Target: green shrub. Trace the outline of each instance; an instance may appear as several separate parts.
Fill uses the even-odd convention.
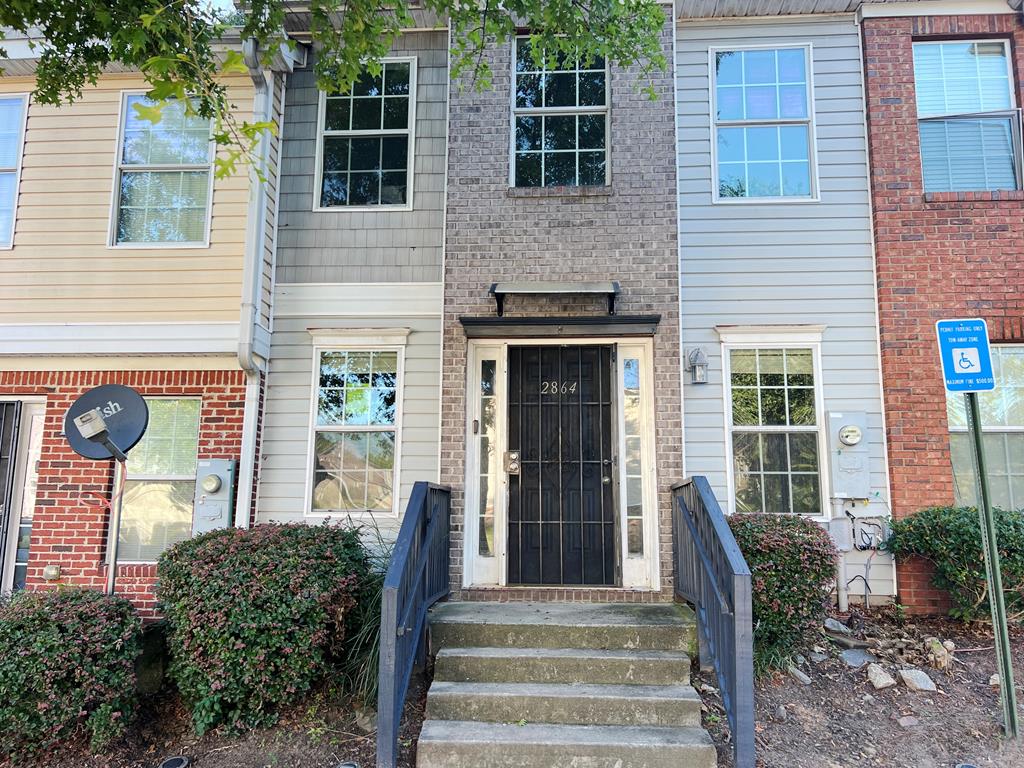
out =
[[[934,563],[933,585],[949,593],[952,604],[950,614],[965,621],[991,618],[981,531],[977,509],[970,507],[934,507],[921,510],[905,518],[893,521],[891,534],[885,546],[897,559],[915,555]],[[1016,621],[1024,617],[1024,511],[995,511],[995,518],[1001,562],[1002,581],[1008,616]]]
[[[329,669],[333,656],[342,649],[348,615],[368,571],[368,556],[356,528],[325,525],[313,526],[294,524],[218,530],[185,541],[164,553],[158,564],[157,596],[168,623],[171,658],[169,674],[192,709],[193,724],[199,735],[221,724],[233,729],[265,725],[275,721],[277,708],[300,697]]]
[[[135,710],[137,701],[135,663],[140,651],[141,622],[129,601],[74,587],[34,592],[21,592],[0,604],[0,755],[28,755],[85,733],[92,749],[98,751],[122,735]]]
[[[798,516],[761,514],[737,514],[729,517],[729,524],[752,574],[752,597],[756,667],[760,670],[781,666],[808,641],[820,627],[825,617],[828,589],[835,581],[837,552],[829,534],[817,523]]]

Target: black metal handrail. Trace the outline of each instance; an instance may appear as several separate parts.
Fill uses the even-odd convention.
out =
[[[430,606],[449,594],[449,529],[450,491],[447,487],[425,482],[415,482],[386,573],[382,597],[378,700],[377,768],[396,768],[399,727],[413,667],[425,660],[427,612]]]
[[[754,739],[753,636],[750,572],[706,477],[694,476],[673,487],[673,537],[675,560],[675,594],[693,604],[695,608],[701,666],[714,668],[731,731],[736,768],[755,768]]]

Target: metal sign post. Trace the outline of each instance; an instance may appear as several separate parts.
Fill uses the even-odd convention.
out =
[[[989,488],[977,392],[994,390],[995,386],[986,322],[980,319],[940,320],[936,325],[946,391],[964,393],[966,411],[976,474],[979,519],[983,544],[993,627],[1005,734],[1012,739],[1019,736],[1018,716],[1013,672],[996,529]]]

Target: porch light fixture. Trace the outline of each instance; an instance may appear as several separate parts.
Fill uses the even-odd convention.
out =
[[[686,363],[686,369],[691,373],[691,383],[696,384],[705,384],[708,380],[708,368],[709,366],[707,354],[702,347],[696,347],[691,349],[687,352]]]

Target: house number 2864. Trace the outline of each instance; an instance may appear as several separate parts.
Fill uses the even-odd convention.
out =
[[[541,381],[541,394],[568,394],[575,393],[577,389],[577,382],[551,380],[551,381]]]

